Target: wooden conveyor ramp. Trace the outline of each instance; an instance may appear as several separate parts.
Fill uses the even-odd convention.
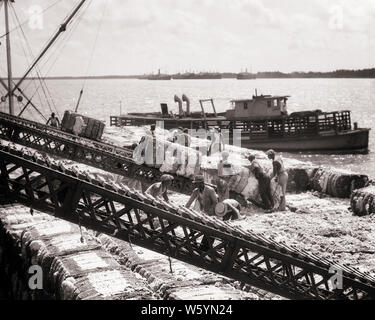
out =
[[[18,144],[61,157],[73,160],[82,163],[113,173],[136,179],[148,184],[160,181],[160,177],[163,173],[156,168],[151,167],[144,165],[138,165],[132,158],[132,150],[118,147],[105,143],[79,137],[73,135],[43,124],[0,112],[0,139],[8,140]],[[175,178],[170,189],[185,194],[191,194],[194,188],[191,179],[173,174]]]
[[[84,172],[78,174],[65,168],[61,162],[48,160],[37,154],[32,154],[26,150],[21,151],[9,146],[0,145],[0,193],[10,201],[16,201],[86,227],[121,239],[242,282],[293,299],[375,299],[375,279],[346,266],[340,266],[327,260],[274,241],[219,220],[182,207],[177,207],[130,189],[126,186],[113,183],[104,183],[97,181]],[[342,271],[342,288],[334,287],[332,268]],[[204,236],[213,240],[208,249],[202,249],[201,242]],[[54,135],[48,145],[57,145],[59,140],[54,141]]]

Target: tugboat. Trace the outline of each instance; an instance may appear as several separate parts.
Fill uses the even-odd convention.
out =
[[[288,113],[287,108],[287,101],[290,96],[256,95],[249,99],[231,100],[231,109],[221,113],[217,113],[212,99],[200,100],[201,112],[190,112],[190,100],[184,95],[180,98],[176,95],[174,101],[179,105],[179,114],[169,113],[167,104],[161,104],[162,112],[148,113],[133,113],[117,116],[110,116],[110,126],[138,126],[155,124],[159,121],[163,121],[164,128],[169,129],[181,127],[193,129],[204,128],[208,130],[216,127],[229,130],[232,143],[234,129],[241,129],[241,137],[242,147],[262,150],[273,149],[279,151],[299,152],[304,151],[323,153],[368,153],[369,128],[358,128],[357,122],[352,125],[351,118],[351,112],[347,110],[341,111],[325,112],[318,110]],[[207,113],[203,106],[203,102],[211,102],[213,112]],[[183,110],[183,102],[186,102],[186,111]]]

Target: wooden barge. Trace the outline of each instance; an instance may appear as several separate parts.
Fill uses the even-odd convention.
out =
[[[232,108],[222,113],[217,113],[212,99],[200,100],[201,112],[190,112],[190,100],[184,95],[182,100],[175,95],[175,100],[179,105],[179,113],[175,115],[169,112],[166,103],[161,105],[162,112],[146,113],[133,113],[117,116],[110,116],[110,126],[140,126],[154,124],[162,121],[165,129],[184,128],[195,129],[204,128],[208,130],[217,127],[228,129],[232,140],[234,128],[241,130],[241,146],[246,148],[264,150],[272,148],[278,151],[286,151],[295,152],[306,151],[327,153],[368,153],[369,128],[358,128],[357,123],[351,124],[351,112],[347,110],[341,111],[324,112],[320,110],[297,112],[288,115],[286,104],[289,96],[254,95],[251,99],[231,100]],[[204,111],[203,103],[208,101],[212,103],[213,112],[209,113]],[[183,100],[187,105],[185,112],[182,107]]]

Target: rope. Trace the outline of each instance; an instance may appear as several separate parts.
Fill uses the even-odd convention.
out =
[[[106,13],[108,4],[108,0],[106,0],[105,5],[102,16],[101,17],[96,34],[96,35],[90,57],[85,74],[82,90],[84,89],[87,79],[88,72],[92,62],[96,47],[99,36],[102,26],[103,21]]]
[[[98,25],[92,49],[90,55],[89,62],[88,62],[84,77],[82,86],[77,104],[75,110],[76,113],[78,110],[79,105],[81,101],[86,84],[89,70],[92,64],[93,59],[96,49],[98,40],[101,30],[103,21],[107,10],[108,4],[108,0],[106,0],[104,9]]]
[[[37,77],[40,82],[40,84],[36,89],[32,96],[33,98],[37,94],[42,105],[42,100],[39,93],[39,88],[41,87],[45,96],[48,105],[51,112],[53,111],[50,104],[48,99],[50,98],[52,102],[54,108],[59,117],[60,115],[53,100],[52,95],[45,81],[40,74],[40,69],[37,65],[35,68],[36,69]],[[61,45],[59,48],[64,47],[73,34],[71,31],[75,30],[78,26],[84,13],[90,5],[92,0],[91,0],[87,6],[79,13],[77,19],[73,20],[73,27],[68,29],[67,36],[60,41]],[[22,26],[23,25],[19,23],[19,27],[21,28],[22,34],[28,46],[29,51],[31,56],[33,56],[32,52],[31,47],[23,30]],[[57,50],[56,45],[55,49],[42,66],[41,69],[47,64],[56,52],[62,50]],[[46,74],[48,74],[57,61],[59,57],[58,55],[49,68]],[[30,80],[30,83],[25,86],[25,90],[34,82]],[[12,8],[18,22],[19,20],[17,15],[12,5]],[[62,0],[59,0],[49,7],[50,8]],[[50,39],[53,37],[51,35]],[[48,39],[47,44],[49,40]]]
[[[30,63],[28,57],[23,41],[19,41],[20,42],[19,44],[22,49],[23,52],[26,60],[28,64]],[[26,45],[28,44],[27,39],[24,33],[17,30],[19,36],[21,40],[23,36],[26,43]],[[16,20],[19,21],[14,8],[11,4],[11,6],[12,12]],[[44,105],[42,101],[42,98],[38,92],[39,101],[42,106],[43,108],[44,106]],[[48,101],[48,98],[45,92],[44,91],[44,95],[47,101],[47,103],[51,111],[51,107]],[[37,69],[36,70],[36,71],[38,79],[40,79],[40,76]],[[29,51],[30,57],[31,55],[32,57],[32,52],[30,53]],[[23,32],[22,26],[21,29]],[[31,51],[31,48],[28,50]],[[32,81],[31,81],[32,83],[34,82]]]

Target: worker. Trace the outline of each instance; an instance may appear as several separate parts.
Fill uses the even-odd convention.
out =
[[[175,142],[181,145],[186,147],[190,147],[191,143],[191,138],[189,134],[189,130],[186,128],[184,128],[184,129],[180,127],[178,130],[178,132],[175,139]]]
[[[190,147],[191,143],[191,138],[189,134],[189,131],[186,127],[183,131],[183,135],[182,135],[184,139],[184,146],[186,147]]]
[[[229,180],[236,174],[233,169],[232,165],[228,160],[229,156],[229,152],[224,150],[221,154],[222,159],[219,161],[218,166],[218,177],[216,181],[217,189],[218,191],[219,201],[222,201],[229,198]]]
[[[215,191],[212,187],[205,185],[203,175],[197,175],[193,181],[193,183],[196,187],[186,205],[187,208],[189,208],[195,200],[194,210],[201,211],[211,216],[215,215],[215,210],[214,212],[215,207],[218,202],[217,196]]]
[[[260,196],[262,200],[264,209],[267,210],[264,212],[268,213],[272,212],[272,210],[274,206],[274,202],[271,190],[270,180],[271,181],[270,177],[265,173],[263,169],[255,159],[255,155],[250,155],[249,154],[248,159],[251,163],[250,170],[254,175],[258,182],[258,187]]]
[[[165,174],[161,176],[160,181],[160,182],[152,184],[146,191],[145,193],[150,195],[156,198],[163,197],[165,201],[169,202],[169,199],[167,194],[169,188],[172,184],[173,179],[174,181],[174,177],[168,174]]]
[[[273,170],[273,171],[270,177],[271,181],[274,177],[276,182],[277,182],[277,176],[275,168],[275,160],[279,160],[278,161],[281,165],[281,171],[285,171],[283,161],[280,155],[276,156],[276,154],[274,150],[271,149],[266,152],[266,153],[269,159],[272,160]]]
[[[281,196],[280,203],[278,209],[278,211],[285,211],[286,209],[286,191],[288,179],[288,175],[284,168],[283,167],[282,161],[279,159],[275,159],[273,163],[274,164],[275,180],[277,183],[277,185],[281,187]]]
[[[82,117],[83,116],[78,116],[75,118],[75,122],[72,131],[73,129],[73,133],[78,136],[79,135],[81,134],[85,127],[86,126],[84,121]]]
[[[223,201],[218,203],[215,208],[215,214],[224,221],[233,220],[237,220],[243,218],[243,215],[241,215],[241,206],[237,200],[231,199],[227,199]]]
[[[56,117],[54,112],[53,112],[48,120],[46,124],[47,125],[49,125],[53,127],[58,128],[60,127],[60,122],[58,118]]]
[[[192,183],[197,187],[193,192],[191,196],[186,205],[187,208],[189,208],[195,200],[194,208],[195,210],[203,212],[211,216],[215,215],[215,208],[218,202],[218,199],[215,191],[212,187],[205,185],[204,181],[204,177],[201,175],[197,175]],[[214,244],[214,239],[210,237],[204,236],[202,239],[200,248],[205,251],[206,251]]]
[[[223,138],[220,127],[216,126],[214,128],[213,135],[211,139],[211,143],[209,148],[208,151],[208,155],[210,156],[217,152],[221,152],[225,149],[223,141]]]
[[[150,129],[152,136],[155,136],[156,125],[155,124],[151,124]]]

